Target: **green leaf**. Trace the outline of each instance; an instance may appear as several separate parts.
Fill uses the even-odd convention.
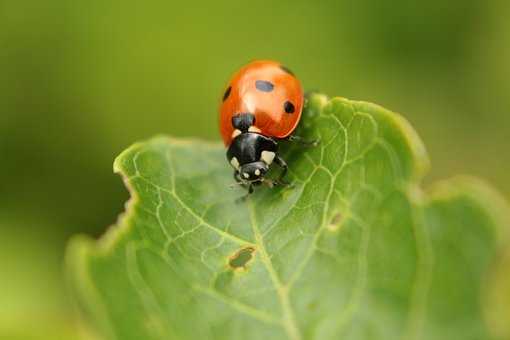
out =
[[[298,134],[307,138],[321,138],[319,147],[305,148],[288,144],[282,145],[283,155],[289,164],[292,188],[260,188],[244,203],[234,201],[245,192],[240,188],[231,188],[232,174],[222,145],[160,137],[132,146],[118,157],[113,168],[123,176],[132,196],[125,215],[97,242],[81,236],[72,241],[68,253],[70,277],[85,315],[110,339],[493,339],[482,312],[487,306],[483,281],[505,238],[508,208],[496,194],[476,180],[458,178],[438,184],[426,193],[418,186],[428,167],[426,152],[416,133],[402,117],[375,105],[312,94],[308,101]]]

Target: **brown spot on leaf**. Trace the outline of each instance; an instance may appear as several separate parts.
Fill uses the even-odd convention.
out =
[[[338,230],[343,220],[343,215],[340,213],[338,212],[334,214],[328,226],[328,228],[330,231],[334,231]]]
[[[339,224],[342,220],[342,215],[339,213],[338,213],[334,215],[331,221],[331,224]]]

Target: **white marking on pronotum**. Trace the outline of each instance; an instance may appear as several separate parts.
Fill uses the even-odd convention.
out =
[[[258,176],[260,176],[261,173],[259,169],[256,169],[255,171],[255,175]]]
[[[241,134],[241,131],[239,129],[235,129],[232,134],[232,138],[234,138]]]
[[[248,173],[243,173],[243,176],[247,179],[250,177]]]
[[[233,157],[230,162],[230,163],[235,169],[239,169],[240,164],[239,163],[239,162],[236,157]]]
[[[260,133],[261,131],[260,129],[255,126],[251,125],[253,126],[250,126],[248,130],[249,132]]]
[[[261,156],[261,160],[267,164],[268,165],[272,164],[273,161],[276,155],[274,152],[268,151],[262,151]]]

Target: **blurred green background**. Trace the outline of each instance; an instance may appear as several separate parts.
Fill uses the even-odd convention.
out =
[[[508,1],[467,0],[391,1],[258,1],[254,2],[88,1],[20,1],[0,0],[0,237],[0,339],[73,339],[79,334],[66,293],[62,267],[65,244],[70,235],[80,232],[100,235],[116,218],[128,196],[120,180],[112,171],[113,158],[133,142],[161,133],[219,140],[216,124],[219,98],[231,73],[252,59],[266,58],[282,61],[298,75],[307,89],[319,90],[327,94],[375,102],[405,115],[424,139],[431,156],[433,167],[425,182],[459,173],[478,175],[486,179],[510,198],[510,151],[510,14]]]

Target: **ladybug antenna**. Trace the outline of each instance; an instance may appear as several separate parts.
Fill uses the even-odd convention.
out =
[[[238,186],[238,185],[242,185],[245,183],[241,182],[237,182],[230,184],[229,187],[230,188],[232,189]]]

